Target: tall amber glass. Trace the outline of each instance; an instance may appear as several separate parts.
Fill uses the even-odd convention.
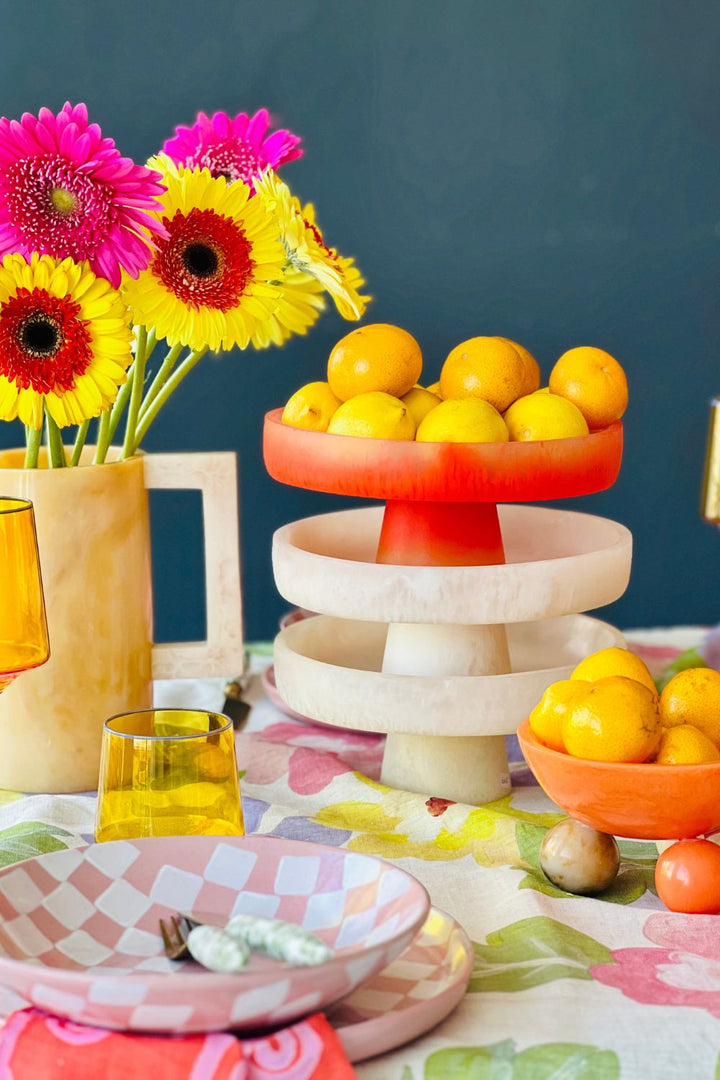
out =
[[[32,502],[22,499],[0,496],[0,691],[6,688],[20,673],[44,664],[49,657],[49,645],[42,583]]]
[[[244,831],[232,722],[225,716],[205,711],[174,709],[150,709],[119,715],[106,721],[103,734],[95,838],[99,841],[170,835],[242,835]]]

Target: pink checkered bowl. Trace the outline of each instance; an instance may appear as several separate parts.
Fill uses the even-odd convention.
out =
[[[0,982],[36,1006],[73,1021],[121,1030],[181,1033],[231,1029],[247,1031],[282,1025],[340,1000],[387,965],[413,940],[430,910],[426,891],[411,875],[381,860],[339,848],[266,836],[226,837],[196,836],[109,842],[43,855],[0,870]],[[332,959],[313,967],[295,967],[254,954],[245,973],[224,976],[202,969],[193,962],[172,962],[164,956],[158,922],[177,911],[201,913],[219,924],[236,914],[259,914],[292,922],[317,935],[333,949]]]

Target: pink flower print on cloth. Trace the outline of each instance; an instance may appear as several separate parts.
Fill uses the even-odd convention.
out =
[[[720,1018],[720,939],[717,916],[658,913],[649,917],[643,929],[644,935],[657,946],[620,949],[612,952],[613,964],[594,966],[590,973],[597,981],[620,990],[628,997],[643,1004],[680,1005],[701,1008]]]

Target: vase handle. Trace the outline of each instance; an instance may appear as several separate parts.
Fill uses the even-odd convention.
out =
[[[232,677],[243,669],[243,637],[239,550],[236,454],[230,452],[150,454],[143,458],[145,487],[149,489],[199,489],[202,493],[205,558],[205,579],[207,626],[207,640],[203,642],[171,643],[154,644],[152,652],[152,678],[159,679],[213,677]]]

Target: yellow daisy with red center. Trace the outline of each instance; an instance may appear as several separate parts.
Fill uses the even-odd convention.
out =
[[[0,420],[12,420],[17,417],[30,428],[41,430],[46,411],[59,427],[78,424],[98,416],[114,402],[132,359],[129,315],[123,297],[105,279],[94,276],[87,262],[77,263],[70,259],[59,260],[35,253],[29,261],[21,254],[6,255],[0,267]]]
[[[192,350],[245,348],[272,317],[279,303],[285,253],[278,235],[277,221],[261,201],[251,197],[250,187],[241,182],[227,183],[223,176],[213,178],[207,169],[193,170],[175,165],[162,154],[149,163],[160,172],[167,191],[160,197],[158,213],[168,237],[156,241],[156,252],[148,268],[135,279],[125,279],[124,292],[135,322],[155,330],[157,337],[166,339],[169,345],[189,346]]]

